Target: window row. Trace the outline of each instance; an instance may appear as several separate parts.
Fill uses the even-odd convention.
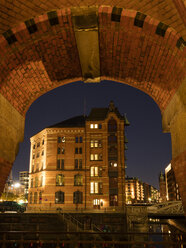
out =
[[[90,193],[93,194],[103,194],[103,183],[101,182],[90,182]]]
[[[38,152],[37,154],[33,154],[32,159],[34,159],[40,157],[40,153]],[[42,157],[44,154],[44,150],[42,150],[41,155]]]
[[[65,168],[64,169],[65,164],[65,160],[63,159],[58,159],[57,162],[57,170],[64,170]],[[74,162],[74,169],[78,170],[79,168],[79,170],[82,169],[82,159],[75,159]]]
[[[75,150],[75,154],[82,154],[82,147],[76,147]]]
[[[30,188],[36,187],[34,188],[41,187],[42,187],[44,182],[44,178],[42,175],[40,178],[40,181],[38,177],[35,177],[35,184],[33,178],[31,178],[30,184]]]
[[[83,176],[79,174],[75,174],[77,175],[74,175],[74,186],[82,186],[83,184]],[[65,184],[65,178],[63,174],[59,174],[57,175],[56,176],[56,186],[64,186]]]
[[[102,175],[102,167],[92,166],[90,169],[90,176],[93,177],[101,177]]]
[[[30,204],[34,203],[32,204],[39,204],[37,203],[41,204],[42,202],[42,192],[37,193],[39,192],[34,192],[34,195],[31,191],[30,196]]]
[[[38,142],[38,143],[33,145],[33,149],[35,149],[37,146],[37,148],[40,147],[40,142]],[[42,143],[43,146],[44,144],[44,138],[41,143]]]
[[[102,146],[102,140],[95,139],[91,139],[90,143],[90,147],[93,148],[103,147]]]
[[[29,199],[30,204],[39,204],[37,203],[41,204],[43,199],[42,198],[42,192],[36,192],[32,193],[31,191]],[[73,191],[73,203],[76,204],[82,204],[83,202],[83,192],[79,191],[75,191],[74,193]],[[65,200],[65,193],[61,191],[57,191],[56,193],[55,191],[55,203],[58,204],[64,204]]]
[[[91,140],[90,145],[91,148],[101,148],[102,146],[102,141],[100,140]],[[57,154],[65,154],[65,148],[63,147],[58,147],[57,150]],[[75,147],[75,154],[82,154],[82,147]],[[42,151],[42,155],[44,155],[44,151]],[[39,155],[38,153],[37,158]],[[33,158],[35,158],[34,156]]]
[[[83,141],[83,140],[82,136],[78,136],[76,137],[75,138],[75,143],[82,143]]]
[[[34,164],[36,165],[33,164],[32,167],[31,171],[32,173],[35,172],[42,171],[44,167],[44,162],[42,162],[41,165],[41,167],[39,163]]]
[[[102,153],[98,153],[100,154],[90,154],[90,160],[93,161],[98,160],[102,160]]]
[[[66,139],[66,137],[64,136],[59,136],[57,140],[58,140],[58,143],[65,143]],[[83,141],[83,137],[81,136],[76,136],[75,139],[75,143],[82,143]]]
[[[98,123],[95,124],[91,123],[90,126],[91,129],[99,129],[97,128],[101,129],[102,128],[102,124],[96,124]]]

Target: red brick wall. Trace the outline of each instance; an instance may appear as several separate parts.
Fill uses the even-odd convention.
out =
[[[111,20],[113,8],[100,6],[98,11],[100,54],[101,78],[125,83],[137,88],[149,94],[163,111],[175,93],[185,76],[185,68],[184,53],[185,49],[182,45],[178,48],[178,41],[181,37],[177,32],[170,27],[167,28],[164,37],[155,33],[160,21],[154,19],[147,15],[141,28],[133,24],[136,19],[137,12],[133,10],[122,9],[120,22]],[[57,16],[59,24],[51,26],[47,14],[33,18],[34,24],[37,30],[30,34],[24,22],[17,27],[12,29],[12,36],[16,40],[9,45],[4,36],[0,36],[0,54],[1,58],[0,77],[1,82],[0,91],[3,96],[24,116],[31,103],[41,95],[50,90],[66,83],[82,79],[81,70],[76,43],[72,22],[71,13],[71,9],[62,9],[57,11]]]

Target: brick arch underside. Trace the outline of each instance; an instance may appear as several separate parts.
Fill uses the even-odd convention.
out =
[[[123,9],[121,13],[120,21],[113,21],[111,17],[113,8],[100,6],[98,10],[99,38],[100,68],[101,80],[107,79],[125,83],[142,90],[154,99],[163,112],[183,80],[185,75],[184,64],[184,48],[178,46],[180,36],[176,31],[169,27],[165,32],[164,37],[156,33],[157,28],[159,21],[153,19],[147,15],[141,27],[133,25],[137,14],[136,11]],[[11,35],[6,40],[4,36],[0,36],[0,54],[1,58],[0,73],[0,92],[14,107],[21,115],[25,115],[31,103],[41,95],[50,90],[66,83],[82,80],[82,74],[72,21],[71,9],[62,9],[56,11],[59,24],[55,25],[51,25],[47,14],[34,18],[29,33],[29,28],[23,23],[11,30]]]
[[[182,82],[185,76],[184,54],[185,48],[179,45],[180,35],[170,27],[167,28],[163,36],[156,33],[159,22],[147,15],[144,21],[142,27],[134,25],[137,15],[137,11],[123,9],[120,17],[120,21],[113,21],[111,16],[113,8],[100,6],[98,10],[99,43],[100,69],[101,80],[107,79],[125,83],[142,90],[153,98],[163,112],[169,102]],[[0,36],[0,54],[1,58],[0,73],[0,92],[20,114],[24,116],[29,107],[39,96],[52,89],[70,82],[82,80],[82,74],[72,21],[72,16],[71,9],[56,10],[58,23],[51,24],[47,14],[32,19],[32,25],[29,30],[28,26],[24,23],[11,30],[8,38],[4,36]]]

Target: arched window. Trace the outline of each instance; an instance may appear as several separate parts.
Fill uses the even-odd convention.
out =
[[[82,186],[83,184],[83,179],[82,175],[78,174],[74,175],[74,186]]]
[[[55,193],[55,203],[58,204],[63,204],[64,202],[64,192],[60,191],[56,192]]]
[[[83,202],[83,192],[77,191],[73,193],[73,203],[76,204],[82,204]]]
[[[63,174],[60,174],[56,175],[56,186],[64,186],[64,175]]]
[[[109,120],[108,123],[108,132],[116,132],[117,130],[117,123],[113,118]]]

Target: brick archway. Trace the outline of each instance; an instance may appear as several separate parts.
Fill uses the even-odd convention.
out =
[[[107,6],[87,8],[83,8],[74,10],[69,8],[59,9],[28,20],[0,35],[0,54],[1,58],[0,75],[0,105],[1,109],[0,142],[0,169],[2,177],[1,190],[17,153],[19,142],[23,139],[24,118],[27,111],[32,102],[47,91],[70,82],[97,78],[118,81],[135,87],[145,92],[155,100],[162,112],[164,131],[171,131],[173,150],[173,163],[180,186],[183,201],[186,208],[186,192],[182,174],[186,167],[186,143],[183,139],[186,135],[182,133],[184,129],[186,112],[184,102],[186,89],[185,74],[185,52],[184,41],[180,34],[172,28],[148,15],[133,10]],[[84,31],[97,32],[98,42],[94,55],[94,43],[93,48],[92,59],[83,54],[82,49],[79,45],[83,39],[78,40],[77,32]],[[99,61],[99,68],[95,68],[95,56]],[[84,69],[82,61],[86,60],[88,67]],[[86,19],[89,23],[84,26]],[[87,39],[85,34],[83,42]]]

